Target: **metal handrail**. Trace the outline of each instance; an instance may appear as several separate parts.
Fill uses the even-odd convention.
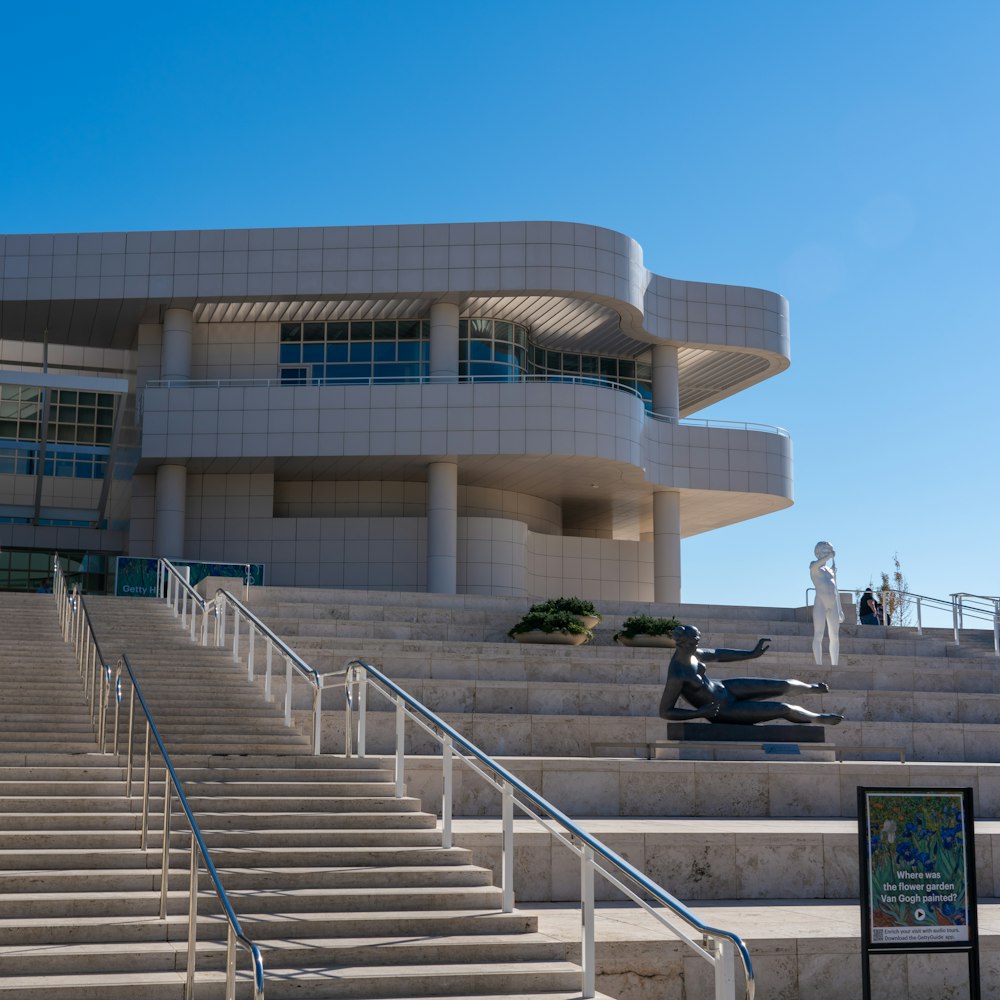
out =
[[[127,655],[123,653],[117,663],[115,674],[115,695],[116,699],[114,753],[118,752],[119,720],[122,668],[126,670],[132,686],[129,701],[126,795],[131,797],[134,745],[134,704],[137,695],[146,720],[141,839],[140,848],[146,849],[149,811],[150,757],[150,735],[155,740],[169,777],[164,783],[163,829],[161,880],[160,918],[165,920],[169,875],[170,826],[171,818],[171,791],[175,792],[187,818],[191,833],[188,921],[188,960],[184,1000],[192,1000],[196,955],[199,852],[227,918],[228,925],[226,963],[226,1000],[235,1000],[235,952],[237,941],[249,951],[253,967],[254,1000],[264,1000],[265,988],[263,959],[259,947],[244,933],[223,886],[169,755],[160,735]]]
[[[686,427],[702,427],[710,429],[721,429],[763,432],[790,439],[790,432],[781,426],[757,423],[684,417],[652,411],[647,415],[659,421]]]
[[[160,903],[160,919],[166,919],[169,870],[171,791],[176,791],[192,831],[188,918],[188,965],[184,999],[193,1000],[196,947],[196,928],[199,868],[197,859],[200,852],[227,917],[226,1000],[235,1000],[235,948],[238,941],[250,951],[253,964],[254,1000],[264,1000],[264,971],[260,949],[244,933],[225,892],[174,768],[126,654],[122,654],[117,663],[113,688],[115,692],[115,712],[113,753],[118,754],[122,667],[126,669],[131,681],[126,778],[126,796],[131,797],[133,766],[134,701],[137,694],[147,721],[146,729],[140,849],[146,850],[149,817],[150,737],[155,739],[170,778],[164,782],[163,828]],[[98,742],[102,753],[107,753],[107,705],[112,687],[112,670],[102,654],[84,599],[76,587],[70,592],[57,555],[54,560],[53,585],[64,642],[73,642],[90,706],[92,723],[97,713]]]
[[[79,672],[84,683],[84,695],[88,705],[91,722],[95,727],[97,740],[102,752],[106,752],[106,699],[104,695],[109,679],[110,670],[102,653],[99,642],[83,605],[83,599],[76,584],[71,590],[56,553],[53,565],[53,592],[57,605],[61,633],[64,643],[72,642]]]
[[[252,682],[255,676],[255,636],[260,635],[266,642],[265,699],[271,701],[273,652],[276,648],[286,665],[285,678],[284,721],[286,726],[292,726],[292,685],[293,671],[308,681],[312,687],[313,737],[313,754],[321,754],[321,718],[324,677],[307,663],[253,612],[229,591],[221,588],[216,590],[215,603],[216,613],[215,646],[224,647],[226,639],[227,606],[231,604],[234,609],[232,658],[235,663],[240,659],[240,619],[246,619],[248,626],[248,641],[247,664],[248,680]]]
[[[755,992],[754,972],[747,947],[737,934],[705,924],[680,901],[583,828],[373,666],[355,658],[346,664],[348,757],[352,754],[353,706],[352,684],[358,689],[357,755],[365,757],[367,689],[371,687],[396,706],[396,797],[404,795],[405,721],[408,716],[441,744],[444,792],[442,806],[442,846],[448,848],[452,842],[452,760],[456,746],[466,752],[457,754],[463,762],[502,793],[503,844],[501,874],[504,913],[513,911],[513,809],[516,805],[581,858],[581,903],[583,908],[582,975],[582,997],[595,996],[596,965],[594,935],[594,876],[595,870],[684,941],[715,968],[717,999],[726,1000],[736,997],[733,952],[739,954],[746,981],[745,1000],[753,1000]],[[703,936],[701,945],[640,896],[638,891],[644,891]],[[634,890],[596,861],[596,855],[639,889]],[[562,829],[553,828],[538,812],[542,812]],[[515,798],[515,789],[530,805]]]
[[[966,615],[976,620],[989,623],[993,634],[995,655],[1000,656],[1000,598],[991,596],[960,593],[951,594],[949,599],[933,597],[891,588],[872,587],[873,592],[883,596],[893,594],[916,604],[917,620],[916,629],[918,635],[923,635],[922,611],[925,605],[937,610],[949,612],[952,617],[953,642],[957,645],[961,645],[961,630],[965,627],[964,620]],[[994,602],[992,611],[986,608],[965,605],[963,599],[969,599]],[[852,589],[838,589],[838,595],[850,595],[852,604],[856,603],[856,596],[864,591],[865,587]],[[814,593],[814,587],[808,587],[805,593],[805,604],[810,605],[810,595]],[[899,627],[890,625],[884,627]]]
[[[201,645],[207,645],[207,636],[208,620],[213,610],[209,603],[196,590],[182,572],[167,559],[161,558],[157,560],[157,577],[156,592],[173,610],[175,617],[180,617],[182,626],[186,628],[188,607],[190,607],[190,639],[196,641],[196,615],[199,610],[202,616]]]
[[[292,388],[323,386],[358,386],[448,384],[486,384],[511,385],[540,383],[571,384],[607,388],[627,393],[645,402],[645,397],[636,389],[610,376],[562,374],[519,374],[513,377],[497,374],[473,376],[438,375],[369,377],[315,378],[308,376],[301,381],[290,382],[277,378],[255,379],[210,379],[202,380],[156,379],[145,382],[145,388],[155,389],[176,387],[195,388],[254,387],[269,388],[273,387]]]

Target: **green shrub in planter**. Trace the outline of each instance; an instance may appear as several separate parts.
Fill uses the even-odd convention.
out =
[[[528,612],[566,612],[573,615],[585,617],[592,617],[600,621],[602,617],[595,609],[591,601],[573,597],[561,597],[533,605]]]
[[[620,636],[627,639],[632,639],[639,635],[662,636],[669,636],[675,628],[682,624],[677,618],[660,618],[642,614],[637,614],[626,618],[620,631],[613,636],[616,641]]]
[[[576,614],[568,611],[552,610],[545,610],[545,605],[536,605],[516,624],[507,633],[512,638],[517,634],[534,631],[539,631],[548,633],[561,632],[565,634],[586,635],[588,640],[594,638],[591,630],[580,623]]]

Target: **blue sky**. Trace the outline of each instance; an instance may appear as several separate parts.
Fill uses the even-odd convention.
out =
[[[644,245],[647,267],[674,277],[766,287],[791,299],[793,356],[790,371],[698,415],[783,425],[795,438],[796,505],[790,510],[683,542],[685,601],[802,604],[813,544],[826,537],[837,547],[841,585],[863,585],[898,553],[914,593],[998,592],[996,401],[998,388],[998,141],[1000,6],[993,2],[753,3],[536,3],[227,3],[6,5],[4,138],[0,153],[0,232],[32,232],[391,223],[545,218],[590,222],[626,232]]]

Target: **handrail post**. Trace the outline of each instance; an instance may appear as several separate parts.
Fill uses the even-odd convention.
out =
[[[135,694],[135,687],[133,682],[130,691],[130,700],[128,730],[127,765],[126,782],[126,796],[131,797],[133,769],[134,714]]]
[[[918,636],[923,636],[922,625],[922,610],[921,597],[916,597],[917,617],[917,632]]]
[[[226,609],[227,603],[224,599],[219,602],[217,610],[216,627],[216,646],[223,649],[225,645],[226,615]]]
[[[397,696],[394,700],[396,705],[395,726],[395,798],[402,798],[405,790],[405,706],[402,698]]]
[[[285,677],[284,719],[284,724],[291,727],[292,721],[292,662],[290,658],[285,657],[286,666]]]
[[[320,755],[321,751],[321,741],[322,723],[321,716],[322,688],[319,684],[315,684],[313,694],[313,755]]]
[[[236,943],[235,930],[230,922],[228,929],[226,956],[226,977],[225,1000],[235,1000],[236,953]]]
[[[366,755],[367,702],[368,678],[367,672],[359,671],[358,718],[357,756],[363,759]]]
[[[169,861],[171,814],[171,798],[172,786],[169,772],[165,768],[164,773],[164,802],[163,835],[161,871],[160,919],[166,919],[167,913],[167,903],[169,880]]]
[[[733,943],[728,939],[719,937],[713,940],[715,956],[715,1000],[736,1000],[735,963],[735,952]]]
[[[255,630],[250,622],[248,624],[248,662],[247,669],[249,682],[253,682],[254,678]]]
[[[202,609],[201,647],[207,647],[208,643],[208,628],[209,610],[207,604]]]
[[[507,913],[513,912],[514,906],[514,852],[513,789],[509,781],[504,781],[502,788],[502,858],[501,862],[502,912]]]
[[[953,594],[952,599],[953,631],[954,641],[956,645],[960,645],[959,626],[959,604],[954,595]]]
[[[272,700],[272,672],[273,642],[267,637],[266,654],[266,659],[265,682],[264,692],[265,700],[269,702]]]
[[[233,608],[233,635],[232,658],[233,663],[238,662],[239,658],[239,648],[240,632],[241,616],[237,608]]]
[[[444,736],[442,743],[442,771],[443,785],[442,808],[442,848],[451,848],[453,844],[452,817],[453,813],[453,742],[451,736]]]
[[[184,1000],[194,1000],[194,980],[196,953],[197,918],[198,902],[198,863],[197,859],[198,849],[197,841],[193,828],[191,834],[188,924],[187,973],[184,994]]]
[[[142,818],[140,849],[145,850],[147,846],[148,828],[149,800],[150,756],[150,743],[151,727],[148,718],[146,725],[144,772],[143,787]]]
[[[581,960],[582,972],[581,993],[583,998],[594,998],[596,990],[595,904],[594,851],[587,845],[583,845],[581,853]]]
[[[1000,656],[1000,612],[994,612],[994,647],[995,655]]]

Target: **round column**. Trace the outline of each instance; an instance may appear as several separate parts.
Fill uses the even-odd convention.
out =
[[[437,462],[428,466],[427,497],[427,591],[434,593],[456,593],[457,583],[457,503],[458,489],[457,463]]]
[[[165,311],[162,333],[161,350],[161,379],[189,380],[191,376],[191,367],[193,324],[193,312],[187,309],[170,308]]]
[[[679,603],[681,599],[680,518],[680,492],[671,490],[654,492],[653,496],[654,556],[654,601],[658,603]]]
[[[678,348],[667,345],[658,345],[653,348],[653,413],[675,419],[679,419],[679,395]]]
[[[164,464],[157,467],[154,518],[153,555],[158,558],[174,559],[184,557],[184,539],[187,471],[185,466],[181,465]]]
[[[454,303],[436,302],[431,305],[430,318],[430,374],[432,378],[445,381],[457,381],[459,372],[459,307]]]

